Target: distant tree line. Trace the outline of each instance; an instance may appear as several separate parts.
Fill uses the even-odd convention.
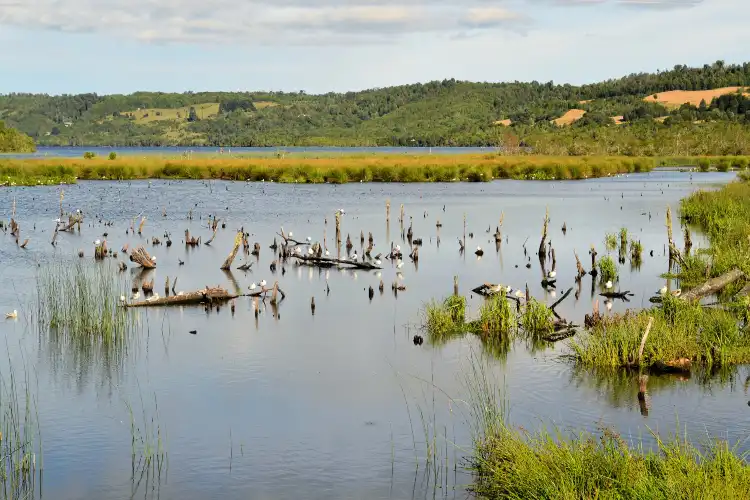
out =
[[[524,140],[548,135],[550,143],[597,130],[626,137],[653,129],[667,135],[670,127],[689,128],[697,122],[727,122],[745,126],[748,122],[748,101],[742,94],[730,94],[700,105],[668,109],[659,103],[643,101],[644,97],[659,92],[678,89],[697,90],[720,87],[750,85],[750,63],[731,65],[718,61],[698,68],[677,65],[670,70],[637,74],[584,86],[558,85],[553,82],[471,83],[453,79],[355,92],[312,95],[301,92],[192,92],[180,93],[138,92],[128,95],[106,95],[88,94],[55,96],[35,94],[0,95],[0,115],[12,126],[33,137],[38,144],[61,145],[157,145],[274,146],[282,145],[485,146],[503,144],[504,127],[495,123],[509,118],[513,133]],[[137,110],[179,109],[190,109],[175,119],[144,120]],[[561,129],[549,123],[575,107],[587,113],[570,127]],[[195,108],[209,103],[218,104],[218,116],[198,116]],[[623,125],[614,126],[613,116],[622,116]]]

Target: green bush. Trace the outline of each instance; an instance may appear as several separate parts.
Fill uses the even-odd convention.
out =
[[[83,157],[85,159],[91,159],[95,158],[96,154],[94,152],[86,151],[88,152],[84,152]]]
[[[728,158],[720,158],[717,164],[717,170],[720,172],[726,172],[730,169],[731,163],[730,159]]]
[[[698,167],[701,172],[707,172],[710,168],[710,162],[708,158],[700,158],[697,163]]]
[[[110,161],[111,160],[115,160],[117,157],[117,153],[113,151],[111,152],[110,152],[108,157]]]

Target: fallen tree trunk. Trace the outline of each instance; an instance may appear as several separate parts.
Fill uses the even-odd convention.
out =
[[[201,304],[206,302],[225,301],[237,298],[239,295],[229,293],[226,289],[219,287],[211,288],[207,287],[204,289],[183,294],[174,295],[169,297],[152,298],[124,305],[127,307],[138,307],[163,306]]]
[[[687,301],[693,301],[698,300],[704,297],[718,292],[730,284],[745,276],[741,270],[735,268],[722,275],[711,279],[702,285],[692,289],[686,293],[682,294],[682,298]]]

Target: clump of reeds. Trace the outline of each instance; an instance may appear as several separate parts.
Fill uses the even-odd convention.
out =
[[[611,257],[607,255],[598,260],[597,265],[598,269],[598,273],[599,279],[603,282],[611,281],[614,282],[618,279],[618,272],[617,267],[614,261]]]
[[[505,292],[503,290],[501,293],[493,295],[485,300],[480,308],[479,315],[479,319],[471,323],[471,328],[473,332],[485,339],[492,339],[497,340],[501,338],[506,339],[510,338],[516,329],[517,323],[515,312],[508,302]]]
[[[668,367],[684,367],[690,363],[698,363],[710,366],[729,365],[750,362],[750,338],[740,326],[736,317],[730,312],[718,309],[706,308],[692,304],[667,294],[663,299],[662,307],[634,314],[629,314],[606,318],[589,332],[579,334],[571,343],[576,361],[583,366],[608,368],[661,366]],[[649,321],[649,317],[653,317],[653,323],[645,343],[641,358],[639,358],[640,347]]]
[[[605,241],[604,239],[606,249],[609,251],[613,251],[617,248],[618,242],[618,238],[616,234],[612,233],[609,233],[605,234]]]
[[[521,325],[524,331],[532,338],[540,338],[553,332],[554,328],[554,316],[552,311],[549,307],[535,299],[531,298],[529,302],[524,306],[521,318]]]
[[[636,264],[636,265],[641,263],[642,259],[643,246],[641,242],[637,240],[630,240],[630,255],[631,263]]]
[[[451,295],[442,302],[438,302],[434,300],[425,305],[423,313],[423,326],[432,342],[437,343],[443,342],[447,340],[451,337],[465,332],[464,328],[465,316],[466,300],[464,296],[456,295]]]
[[[37,277],[37,321],[42,332],[47,332],[55,338],[63,337],[75,341],[80,345],[99,346],[105,349],[121,347],[125,346],[134,322],[129,321],[127,308],[121,307],[127,292],[121,277],[108,262],[93,264],[79,261],[50,263],[41,268]]]

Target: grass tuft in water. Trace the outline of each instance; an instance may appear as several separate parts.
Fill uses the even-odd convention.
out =
[[[609,233],[605,234],[605,241],[604,239],[606,249],[609,251],[613,251],[617,248],[618,242],[618,237],[616,234],[612,233]]]
[[[637,240],[630,240],[630,259],[632,264],[640,264],[642,261],[643,246],[641,242]]]
[[[615,282],[618,277],[618,272],[617,267],[613,259],[609,256],[605,256],[598,260],[597,264],[599,273],[598,274],[601,281],[604,282],[610,281]]]
[[[521,317],[521,325],[526,334],[533,338],[537,339],[552,333],[554,329],[554,316],[552,310],[544,304],[532,298],[524,307]]]
[[[513,309],[507,299],[504,291],[500,293],[487,298],[480,307],[479,316],[478,320],[471,322],[470,327],[473,332],[485,340],[493,340],[508,339],[512,337],[517,327],[517,320]]]
[[[77,262],[75,263],[54,263],[42,268],[37,277],[37,320],[43,329],[66,335],[72,339],[86,343],[99,343],[105,346],[123,345],[130,330],[127,309],[121,306],[121,297],[127,294],[124,285],[119,279],[112,266],[107,263],[95,264]]]
[[[131,447],[131,467],[132,493],[134,496],[145,478],[147,489],[150,483],[153,487],[161,486],[162,474],[166,475],[168,468],[168,453],[166,449],[166,432],[159,421],[159,412],[157,399],[154,394],[154,402],[153,413],[149,418],[146,406],[141,396],[142,418],[140,424],[136,419],[132,404],[125,402],[130,417]]]
[[[5,498],[33,498],[36,486],[36,472],[41,473],[43,467],[41,437],[35,401],[32,395],[28,371],[24,369],[24,381],[17,381],[14,367],[9,360],[9,376],[0,376],[0,458],[0,490]]]
[[[442,302],[438,302],[433,300],[425,305],[423,313],[423,326],[432,342],[436,344],[442,343],[454,336],[465,332],[464,326],[465,318],[466,300],[464,296],[456,295],[451,295]]]

